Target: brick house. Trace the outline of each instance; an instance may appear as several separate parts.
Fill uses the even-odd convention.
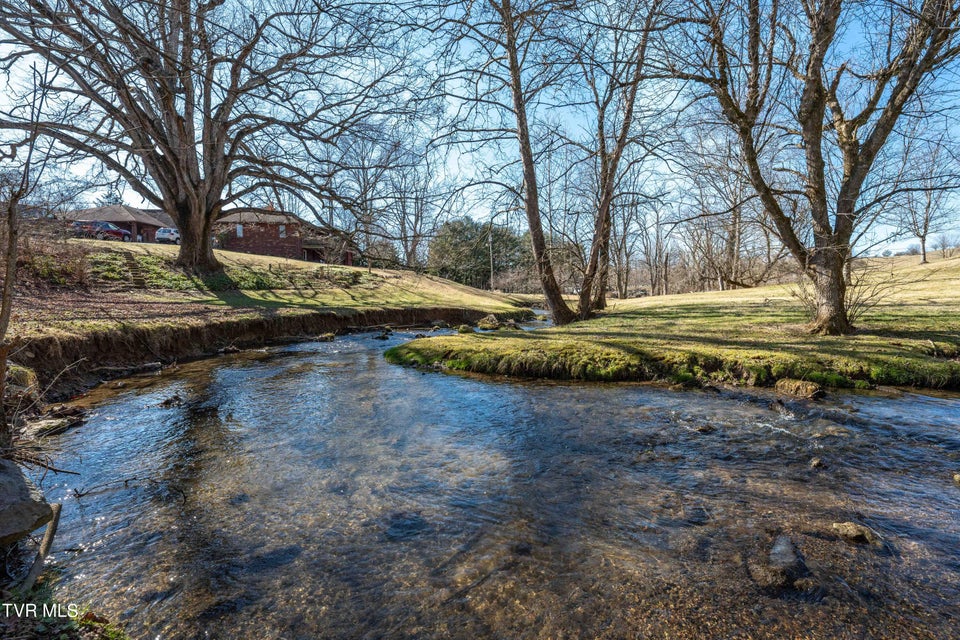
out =
[[[320,262],[332,264],[353,265],[356,257],[360,253],[348,234],[337,232],[329,233],[312,226],[308,229],[304,229],[302,233],[302,259],[307,261]]]
[[[219,219],[213,226],[215,246],[226,250],[263,255],[267,255],[295,259],[302,259],[301,228],[308,223],[291,214],[272,212],[243,212],[231,214]]]
[[[230,214],[218,220],[213,226],[214,246],[225,250],[334,264],[352,265],[358,253],[349,236],[339,232],[330,233],[292,214],[269,210],[262,212],[246,212]]]

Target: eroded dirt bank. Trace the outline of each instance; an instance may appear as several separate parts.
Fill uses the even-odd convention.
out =
[[[437,307],[433,308],[404,308],[346,312],[310,312],[293,315],[272,315],[253,318],[225,319],[200,325],[146,324],[125,324],[106,330],[93,331],[79,336],[45,336],[26,340],[18,351],[15,361],[35,372],[47,401],[56,401],[100,381],[128,373],[145,364],[154,363],[167,364],[216,354],[226,349],[255,347],[273,343],[312,337],[326,333],[340,333],[386,326],[413,326],[441,322],[452,324],[475,322],[490,312],[482,310]],[[497,317],[521,319],[530,317],[531,311],[520,309],[514,312],[500,313]]]

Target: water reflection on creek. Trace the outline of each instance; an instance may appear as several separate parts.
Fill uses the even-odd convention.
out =
[[[909,395],[898,398],[852,396],[825,403],[786,403],[734,393],[678,392],[645,386],[521,383],[424,373],[384,363],[382,348],[411,336],[401,334],[384,343],[363,335],[186,365],[149,386],[105,394],[87,425],[56,440],[55,463],[83,474],[46,478],[49,498],[65,502],[55,558],[64,571],[60,595],[64,601],[89,603],[138,638],[571,638],[682,637],[960,638],[960,490],[951,479],[960,468],[960,400]],[[810,573],[800,587],[772,588],[757,577],[779,535],[789,535]],[[855,544],[838,539],[830,524],[845,521],[865,523],[885,537],[882,545]]]

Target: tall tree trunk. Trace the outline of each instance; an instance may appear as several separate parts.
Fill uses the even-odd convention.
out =
[[[920,264],[928,264],[926,245],[926,236],[920,236],[921,260]]]
[[[539,204],[539,196],[534,157],[529,131],[517,43],[512,5],[509,0],[505,0],[500,8],[505,34],[505,45],[508,61],[513,109],[516,119],[518,140],[522,166],[524,183],[523,197],[525,211],[530,232],[533,253],[539,279],[546,301],[547,306],[556,325],[564,325],[573,321],[576,317],[563,298],[561,289],[556,279],[549,255],[543,230]]]
[[[594,287],[595,293],[592,304],[594,310],[602,310],[606,308],[607,304],[607,300],[606,295],[609,284],[610,259],[609,256],[609,228],[608,233],[607,240],[604,247],[601,252],[600,261],[600,269]]]
[[[12,346],[7,334],[12,311],[13,300],[16,277],[17,255],[19,231],[19,221],[18,208],[20,195],[13,194],[9,199],[5,207],[6,242],[4,268],[4,278],[0,308],[0,450],[9,448],[12,444],[12,428],[8,421],[4,399],[6,393],[7,359]]]
[[[218,261],[213,253],[212,240],[212,225],[217,216],[215,213],[204,211],[202,207],[193,206],[189,203],[178,204],[173,217],[178,223],[181,236],[181,243],[177,262],[178,266],[200,273],[216,272],[222,269],[222,265]]]
[[[852,332],[853,328],[848,318],[846,302],[845,254],[834,246],[818,250],[811,258],[811,268],[816,298],[815,316],[811,326],[813,332],[825,335],[843,335]]]
[[[608,255],[606,250],[611,233],[611,209],[613,184],[605,184],[604,191],[598,208],[589,260],[585,270],[580,292],[577,312],[580,319],[588,319],[592,314],[593,310],[601,307],[595,307],[594,302],[603,299],[602,291],[604,283],[599,282],[601,273],[606,267]]]
[[[665,253],[663,260],[663,269],[661,281],[661,295],[668,295],[669,289],[669,253]]]

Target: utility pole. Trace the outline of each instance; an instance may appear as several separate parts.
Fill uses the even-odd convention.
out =
[[[493,248],[492,236],[493,224],[493,219],[492,217],[489,224],[488,237],[489,256],[490,266],[490,277],[489,288],[492,292],[494,288],[494,271]]]

